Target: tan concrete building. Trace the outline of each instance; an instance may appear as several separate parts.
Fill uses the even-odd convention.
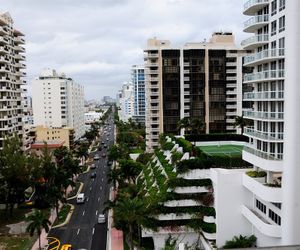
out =
[[[75,129],[66,127],[60,128],[49,128],[41,126],[38,126],[33,129],[35,136],[35,141],[38,142],[42,142],[47,141],[45,142],[54,141],[58,141],[63,142],[63,146],[65,146],[72,149],[73,148],[74,140],[74,130]]]
[[[194,43],[188,43],[180,48],[173,48],[168,40],[149,39],[145,55],[146,77],[146,139],[147,149],[151,150],[158,145],[159,133],[178,133],[178,121],[185,117],[192,119],[196,118],[202,120],[205,124],[205,133],[236,132],[237,128],[234,127],[235,117],[242,115],[242,58],[245,54],[244,50],[238,48],[235,44],[233,33],[214,33],[208,42]]]

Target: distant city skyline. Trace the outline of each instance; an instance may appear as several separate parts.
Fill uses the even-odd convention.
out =
[[[137,0],[92,0],[88,1],[68,0],[39,1],[33,0],[20,1],[16,0],[3,0],[1,4],[1,12],[9,12],[14,20],[16,26],[24,32],[26,41],[27,69],[27,79],[29,86],[29,94],[32,79],[36,76],[45,68],[55,68],[59,72],[63,72],[75,79],[85,87],[85,99],[100,99],[106,95],[114,97],[124,81],[130,80],[130,69],[133,64],[143,64],[143,52],[148,38],[155,37],[162,39],[169,39],[173,42],[173,46],[182,45],[185,41],[198,42],[209,38],[211,33],[215,31],[230,31],[234,33],[238,44],[247,35],[242,32],[244,18],[241,13],[243,2],[236,0],[214,0],[210,1],[198,0],[147,0],[143,1]]]

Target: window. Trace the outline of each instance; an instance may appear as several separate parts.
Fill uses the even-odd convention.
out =
[[[261,202],[258,200],[256,200],[256,206],[259,210],[265,214],[266,214],[266,205],[265,205]]]
[[[276,224],[281,225],[281,217],[275,213],[275,212],[270,209],[269,210],[269,218],[276,223]]]
[[[271,36],[275,35],[276,33],[277,25],[276,20],[272,22],[271,25]]]
[[[277,0],[274,0],[271,4],[271,14],[272,16],[276,14],[277,12]]]
[[[279,11],[283,11],[281,10],[285,9],[285,0],[279,0]]]
[[[277,31],[281,32],[285,30],[285,16],[283,16],[279,18],[279,30]]]

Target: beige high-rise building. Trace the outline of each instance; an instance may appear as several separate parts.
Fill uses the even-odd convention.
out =
[[[178,121],[186,117],[192,119],[196,118],[202,120],[205,125],[204,132],[209,133],[235,132],[238,130],[233,125],[236,116],[242,116],[242,57],[246,54],[244,50],[240,49],[235,45],[233,33],[214,33],[209,42],[193,43],[188,43],[181,48],[173,48],[169,41],[153,39],[149,39],[147,49],[145,49],[146,83],[146,139],[147,149],[151,150],[158,145],[159,133],[171,133],[175,134],[179,133],[178,128]]]
[[[14,28],[13,20],[8,12],[0,13],[0,149],[2,148],[5,137],[10,136],[16,133],[24,143],[24,148],[25,150],[29,148],[29,142],[25,135],[25,129],[23,132],[23,110],[21,93],[23,92],[21,86],[27,83],[22,78],[27,74],[22,70],[26,67],[24,63],[26,57],[22,54],[26,51],[23,46],[26,42],[23,38],[24,34]]]

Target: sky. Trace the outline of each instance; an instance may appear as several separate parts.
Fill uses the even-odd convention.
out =
[[[130,80],[130,70],[132,65],[143,64],[143,50],[146,46],[147,39],[155,37],[159,39],[168,40],[175,46],[181,46],[188,42],[199,42],[210,39],[212,33],[218,31],[232,31],[235,35],[237,44],[248,35],[242,32],[243,23],[247,18],[242,15],[243,1],[239,0],[1,0],[0,11],[4,12],[8,11],[14,20],[14,26],[25,34],[26,46],[27,81],[29,85],[29,93],[31,80],[45,68],[52,68],[65,73],[84,86],[86,100],[99,99],[106,95],[115,97],[124,82]]]

